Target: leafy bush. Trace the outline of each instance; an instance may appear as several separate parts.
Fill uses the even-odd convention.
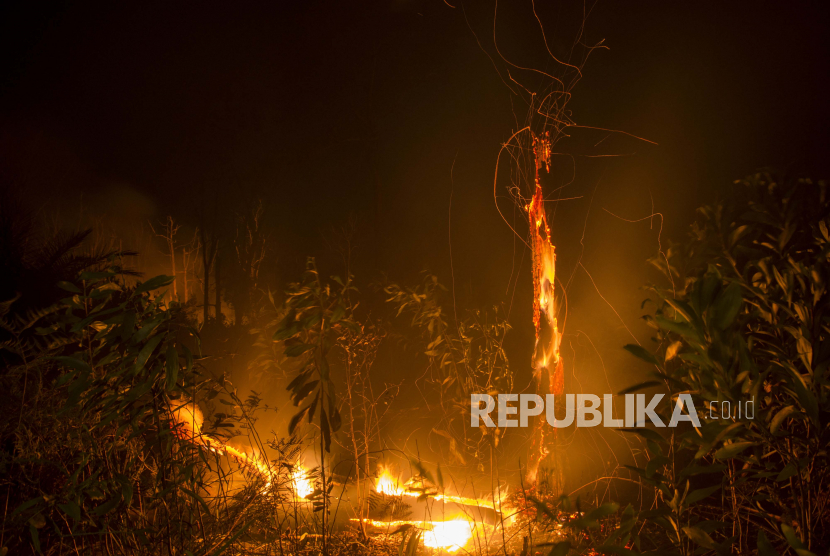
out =
[[[725,552],[735,545],[742,554],[754,549],[763,555],[790,548],[802,555],[827,548],[830,525],[827,490],[830,392],[827,370],[830,360],[830,299],[828,295],[830,239],[827,224],[830,206],[826,184],[800,180],[782,181],[769,174],[757,174],[737,183],[728,198],[699,210],[689,241],[650,261],[671,281],[672,288],[651,288],[657,296],[655,313],[645,318],[657,331],[658,350],[654,355],[626,346],[655,367],[654,378],[666,384],[674,398],[681,393],[690,393],[703,426],[661,442],[648,442],[652,458],[647,468],[637,470],[643,481],[657,488],[659,507],[648,515],[663,530],[674,551],[686,554],[698,547]],[[731,407],[732,418],[711,419],[711,402],[719,409]],[[736,406],[754,401],[754,414],[737,416]]]
[[[1,325],[10,339],[1,346],[22,363],[4,366],[1,385],[7,394],[7,409],[2,415],[0,466],[5,509],[2,548],[18,554],[32,550],[39,553],[219,554],[236,542],[273,542],[278,525],[276,508],[285,500],[291,468],[277,464],[267,489],[260,474],[239,482],[220,455],[203,444],[200,425],[185,427],[186,422],[195,420],[194,402],[224,393],[228,407],[250,413],[254,405],[240,401],[224,382],[202,374],[193,351],[198,349],[198,336],[174,304],[166,306],[163,295],[151,294],[173,280],[160,275],[128,291],[118,282],[117,270],[81,273],[77,282],[59,284],[70,295],[53,307],[20,318],[2,314]]]
[[[687,242],[673,246],[649,261],[667,277],[667,287],[651,286],[653,312],[643,318],[656,330],[654,351],[632,344],[625,348],[654,367],[649,380],[623,391],[627,393],[657,386],[668,390],[671,402],[661,406],[658,415],[668,422],[679,394],[690,394],[701,426],[665,430],[670,433],[659,434],[653,429],[628,429],[645,438],[649,457],[645,468],[629,467],[641,484],[654,489],[653,508],[639,513],[634,527],[630,508],[617,519],[606,520],[603,541],[591,543],[599,553],[704,554],[782,554],[790,551],[801,556],[826,552],[830,544],[830,468],[828,458],[830,399],[830,298],[828,294],[830,237],[827,223],[830,207],[826,183],[803,180],[782,180],[763,172],[738,182],[725,199],[699,209]],[[578,515],[567,525],[587,531],[601,526]]]

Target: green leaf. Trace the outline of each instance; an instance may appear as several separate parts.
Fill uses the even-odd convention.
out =
[[[70,368],[85,374],[91,373],[91,369],[87,363],[83,361],[73,357],[65,356],[59,356],[54,358],[57,361],[62,365]]]
[[[73,293],[78,294],[82,293],[82,290],[75,285],[69,282],[65,281],[59,281],[57,284],[58,287],[66,291]]]
[[[617,512],[619,508],[619,504],[611,502],[608,502],[591,511],[588,515],[588,520],[598,520],[613,514]]]
[[[654,474],[654,473],[665,465],[671,461],[665,456],[660,455],[651,459],[647,464],[645,470],[645,474],[646,478],[651,478]]]
[[[206,512],[210,512],[210,509],[205,500],[197,493],[185,487],[182,487],[182,491],[189,495],[195,500],[201,504]]]
[[[716,485],[711,487],[700,489],[698,489],[691,491],[684,501],[685,505],[690,506],[695,503],[707,498],[716,492],[721,490],[721,485]]]
[[[288,429],[289,435],[293,435],[294,431],[310,407],[306,406],[300,410],[291,418]]]
[[[820,428],[819,419],[819,409],[817,400],[812,391],[808,388],[804,379],[798,371],[790,367],[790,373],[793,378],[790,382],[793,386],[803,410],[816,426]]]
[[[653,365],[657,365],[658,364],[657,360],[652,353],[647,350],[640,345],[632,344],[628,344],[623,347],[635,356]]]
[[[682,341],[678,340],[669,345],[666,350],[665,357],[665,363],[675,358],[683,344]]]
[[[174,281],[174,277],[170,276],[160,275],[150,279],[143,283],[138,285],[133,293],[138,294],[154,290],[170,284]]]
[[[120,504],[121,500],[120,496],[114,496],[107,501],[100,505],[95,508],[91,513],[99,517],[105,515],[113,510]]]
[[[320,421],[321,427],[321,431],[323,436],[325,451],[330,453],[331,437],[331,433],[328,419],[326,411],[324,407],[321,407],[321,417]]]
[[[296,357],[318,346],[314,344],[296,344],[286,348],[284,354],[288,357]]]
[[[687,323],[668,319],[660,315],[657,315],[654,320],[661,329],[670,331],[680,335],[690,341],[695,342],[699,342],[699,334],[693,326]]]
[[[150,339],[140,350],[136,360],[135,367],[138,370],[142,369],[145,365],[155,349],[164,337],[160,334]]]
[[[299,373],[288,385],[285,390],[292,391],[296,389],[296,388],[305,383],[305,382],[311,375],[313,371],[307,367]]]
[[[295,392],[293,396],[294,401],[294,405],[297,406],[309,395],[320,382],[319,380],[314,380],[309,382],[298,388]]]
[[[715,544],[712,538],[704,531],[696,527],[683,527],[682,530],[692,541],[699,545],[709,549],[714,548]]]
[[[680,472],[679,477],[680,481],[685,481],[686,478],[693,476],[704,474],[719,473],[723,472],[726,468],[726,464],[711,464],[701,465],[689,464]]]
[[[64,513],[70,517],[76,522],[80,521],[81,517],[81,510],[79,505],[73,501],[69,500],[64,504],[58,504],[58,508]]]
[[[756,444],[753,442],[738,442],[725,445],[714,453],[713,457],[716,459],[729,459],[734,457],[746,449]]]
[[[781,482],[786,480],[798,473],[797,467],[793,461],[786,466],[780,472],[775,479],[776,482]]]
[[[618,396],[622,396],[626,394],[653,387],[658,386],[663,386],[664,384],[659,381],[652,380],[650,381],[645,381],[634,385],[624,389],[617,394]]]
[[[42,513],[38,512],[31,517],[28,521],[29,524],[33,526],[37,529],[43,528],[46,524],[46,520]]]
[[[784,420],[792,413],[796,411],[795,406],[789,405],[779,410],[773,418],[770,424],[770,432],[774,435]]]
[[[339,431],[342,425],[342,419],[336,407],[330,408],[331,416],[330,421],[332,432],[336,432]]]
[[[762,528],[758,528],[758,533],[757,540],[758,556],[781,556],[773,547]]]
[[[410,537],[405,550],[405,556],[415,556],[418,548],[419,542],[421,535],[421,531],[417,532],[413,532]]]
[[[39,537],[39,534],[37,528],[30,524],[29,527],[30,535],[32,540],[32,544],[38,554],[42,554]]]
[[[38,497],[31,499],[17,507],[12,513],[10,517],[13,517],[38,503],[43,501],[42,497],[38,496]]]
[[[165,315],[159,315],[154,319],[150,320],[135,333],[132,338],[132,341],[138,344],[143,343],[150,335],[165,319]]]
[[[335,323],[339,321],[344,317],[346,310],[342,304],[338,304],[332,312],[330,319],[330,323]]]
[[[167,374],[166,381],[167,391],[171,390],[175,388],[178,377],[179,365],[178,353],[175,347],[172,344],[168,346],[166,354],[166,366]]]
[[[713,307],[713,323],[718,330],[724,330],[732,324],[736,317],[741,307],[743,302],[741,286],[738,282],[732,282],[717,298]]]
[[[794,550],[797,556],[817,556],[816,554],[810,551],[804,546],[803,542],[799,539],[794,530],[791,526],[782,523],[781,528],[788,543]]]
[[[302,327],[300,323],[295,320],[284,327],[278,329],[274,334],[272,338],[275,341],[280,341],[285,340],[294,336],[302,331]]]

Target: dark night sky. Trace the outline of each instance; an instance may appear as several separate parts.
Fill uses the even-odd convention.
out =
[[[191,222],[199,196],[218,195],[224,208],[247,196],[263,196],[277,240],[277,265],[282,278],[294,278],[305,255],[325,252],[319,232],[355,213],[361,224],[357,272],[372,278],[381,270],[412,283],[421,269],[430,268],[449,280],[448,215],[452,189],[453,268],[460,298],[472,305],[515,301],[515,353],[529,358],[529,259],[517,251],[514,265],[522,271],[516,292],[507,291],[515,256],[513,237],[494,209],[492,191],[496,154],[527,109],[506,88],[466,24],[459,0],[454,10],[440,0],[383,2],[153,3],[74,3],[50,8],[34,3],[4,2],[0,16],[4,58],[0,89],[0,178],[5,186],[23,190],[35,207],[49,203],[68,206],[82,198],[117,219],[133,207],[142,218],[172,214]],[[630,143],[633,157],[577,159],[576,179],[567,194],[582,198],[559,205],[553,225],[562,276],[573,276],[565,355],[578,362],[589,336],[606,368],[630,367],[619,347],[632,340],[596,290],[617,307],[622,319],[640,338],[648,338],[638,323],[640,286],[648,277],[643,260],[656,251],[658,225],[621,223],[601,208],[633,220],[649,215],[652,206],[666,217],[663,234],[680,238],[696,208],[734,180],[765,165],[826,177],[828,22],[819,2],[603,2],[591,8],[583,40],[591,45],[603,39],[610,49],[593,52],[569,107],[579,124],[624,130],[660,144]],[[500,4],[497,35],[501,53],[525,64],[547,64],[529,2],[513,1]],[[575,2],[536,3],[552,42],[570,44],[578,27],[582,6]],[[492,2],[466,3],[466,14],[483,47],[494,57]],[[615,388],[627,383],[624,369],[611,373]],[[579,253],[597,285],[575,266]]]
[[[457,152],[455,198],[460,242],[465,234],[494,233],[480,244],[511,239],[505,228],[496,229],[490,186],[497,148],[514,127],[510,96],[465,23],[461,6],[453,10],[442,2],[395,1],[380,3],[264,3],[233,7],[227,4],[179,2],[137,5],[77,3],[51,9],[5,3],[2,17],[4,62],[0,105],[3,183],[61,196],[101,194],[114,183],[130,187],[149,198],[159,213],[171,211],[186,219],[198,192],[213,188],[236,197],[242,190],[269,197],[271,215],[283,236],[301,244],[293,258],[319,248],[317,230],[353,211],[367,223],[367,234],[380,236],[372,249],[381,268],[395,263],[402,248],[415,268],[444,265],[434,246],[446,226],[450,168]],[[584,42],[604,41],[611,48],[593,53],[570,106],[578,123],[628,131],[660,143],[656,149],[637,144],[638,157],[612,161],[603,171],[607,186],[626,198],[651,191],[658,209],[685,226],[690,210],[728,182],[764,165],[801,168],[825,175],[828,112],[824,99],[827,55],[826,18],[817,3],[731,3],[728,9],[669,2],[601,2],[594,6],[587,21]],[[502,5],[497,38],[504,54],[523,63],[544,62],[529,2],[509,2]],[[579,22],[566,10],[539,3],[550,36],[565,43],[572,40]],[[470,23],[492,56],[492,4],[475,3],[466,9]],[[581,194],[595,185],[589,168]],[[517,117],[524,117],[524,108],[514,96]]]

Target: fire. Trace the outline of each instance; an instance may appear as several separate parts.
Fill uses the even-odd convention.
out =
[[[264,491],[271,486],[272,470],[266,458],[254,452],[247,453],[216,439],[202,434],[203,415],[197,405],[186,400],[172,410],[172,418],[177,424],[174,430],[178,436],[202,446],[215,453],[232,457],[243,467],[258,474],[266,480]],[[299,499],[303,499],[314,491],[313,483],[307,477],[308,471],[301,463],[297,462],[292,471],[292,485],[295,495]]]
[[[391,496],[400,496],[419,497],[424,493],[423,489],[413,490],[408,490],[405,485],[401,485],[400,481],[394,476],[388,468],[382,467],[376,483],[375,490],[379,493]],[[431,498],[437,501],[441,501],[468,506],[485,507],[501,513],[501,509],[491,500],[486,499],[470,498],[445,493],[431,492],[427,491],[427,495]]]
[[[550,229],[547,222],[540,176],[540,171],[544,165],[546,171],[550,172],[550,140],[546,138],[534,138],[534,152],[536,159],[535,191],[530,203],[526,208],[528,213],[531,235],[534,288],[534,322],[536,339],[532,363],[537,383],[538,393],[543,396],[547,394],[561,395],[564,391],[564,375],[560,351],[561,334],[559,330],[556,315],[555,282],[555,248],[551,241]],[[530,480],[534,482],[540,462],[551,453],[550,440],[546,440],[543,420],[540,420],[534,432],[531,458],[528,475]]]
[[[203,414],[197,405],[187,400],[182,400],[179,404],[175,406],[172,412],[173,419],[183,427],[192,436],[200,436],[203,422]]]
[[[368,519],[362,520],[366,523],[376,527],[389,529],[409,525],[416,527],[422,531],[422,542],[424,546],[443,550],[447,552],[455,552],[463,548],[470,542],[477,528],[493,527],[484,523],[479,524],[469,519],[464,515],[460,515],[454,518],[443,521],[380,521]],[[425,493],[421,483],[417,489],[409,490],[387,467],[382,467],[375,485],[375,490],[379,493],[391,496],[401,496],[420,497]],[[458,504],[465,506],[484,507],[500,513],[506,510],[492,500],[465,497],[445,493],[431,492],[427,489],[426,495],[434,500]],[[352,521],[361,521],[356,518]]]
[[[483,523],[477,523],[461,515],[453,519],[445,521],[380,521],[368,519],[363,520],[364,523],[380,528],[391,529],[396,529],[402,526],[411,525],[422,531],[422,541],[425,547],[441,549],[447,552],[455,552],[465,547],[471,540],[477,529],[487,525]],[[361,521],[357,518],[352,518],[351,521]]]
[[[410,492],[401,486],[398,481],[386,467],[382,468],[377,481],[375,490],[380,493],[392,496],[401,496],[405,495],[418,497],[418,493]]]
[[[469,542],[473,535],[475,524],[463,518],[458,518],[452,521],[434,522],[423,522],[429,523],[429,527],[424,529],[423,538],[423,543],[426,547],[443,549],[449,552],[454,552],[462,548]]]
[[[271,484],[270,480],[272,471],[267,461],[256,453],[249,454],[226,444],[217,439],[201,434],[203,418],[197,406],[191,403],[187,403],[173,410],[173,418],[179,425],[176,429],[179,436],[200,444],[214,453],[231,456],[241,465],[263,476],[267,481],[265,489]],[[490,525],[477,523],[461,515],[446,521],[396,521],[386,522],[367,519],[363,521],[376,527],[395,528],[405,525],[412,525],[422,531],[422,542],[424,546],[452,553],[462,549],[470,542],[477,528]],[[380,471],[375,487],[376,492],[391,496],[419,497],[423,494],[422,489],[410,490],[384,466]],[[291,480],[295,498],[302,501],[314,491],[313,481],[308,478],[309,470],[298,461],[291,470]],[[426,493],[435,500],[470,506],[488,507],[498,512],[503,511],[491,500],[470,498],[444,493]]]
[[[295,497],[299,499],[304,499],[314,491],[312,482],[308,478],[308,471],[299,461],[294,467],[292,471],[292,485]]]

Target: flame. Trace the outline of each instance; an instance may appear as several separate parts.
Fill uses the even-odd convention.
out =
[[[400,481],[393,475],[389,469],[382,466],[375,487],[376,492],[392,496],[399,496],[420,497],[424,492],[422,488],[415,490],[408,490],[405,485],[401,485]],[[466,497],[444,493],[431,492],[427,491],[427,495],[437,501],[443,501],[468,506],[486,507],[499,513],[502,511],[497,507],[492,500]]]
[[[172,412],[173,419],[178,423],[180,423],[185,430],[189,432],[191,436],[196,436],[200,435],[204,418],[202,413],[198,406],[188,400],[182,400],[179,405],[175,406]]]
[[[422,531],[422,542],[424,546],[443,550],[447,552],[455,552],[465,547],[471,540],[479,524],[469,519],[464,514],[452,519],[443,521],[381,521],[366,519],[362,521],[379,528],[395,528],[405,525],[411,525],[418,528]],[[424,491],[420,484],[418,489],[410,490],[386,467],[382,466],[374,489],[379,493],[392,496],[400,496],[421,497]],[[507,510],[502,508],[492,500],[465,497],[444,493],[431,492],[427,491],[427,495],[437,501],[443,501],[468,506],[486,507],[500,513]],[[355,518],[351,521],[361,521],[359,518]],[[483,523],[479,525],[492,526]]]
[[[540,177],[540,169],[544,166],[546,171],[550,172],[550,139],[546,138],[534,138],[534,152],[536,159],[535,191],[530,203],[526,206],[530,223],[534,287],[533,317],[536,337],[532,364],[537,382],[537,392],[543,396],[547,394],[560,395],[564,393],[564,375],[560,351],[561,336],[556,316],[555,279],[555,248],[551,241],[550,229],[547,223]],[[555,432],[547,439],[543,419],[536,424],[533,436],[528,477],[534,483],[540,462],[551,454]]]
[[[376,483],[375,490],[380,493],[392,496],[401,496],[405,495],[418,497],[419,493],[410,492],[401,486],[398,481],[386,467],[382,467]]]
[[[455,552],[463,548],[469,543],[477,529],[483,526],[494,527],[483,523],[476,523],[462,515],[450,520],[444,521],[382,521],[367,519],[361,520],[365,523],[375,527],[389,529],[409,525],[416,527],[422,531],[422,543],[429,548],[441,549],[447,552]],[[353,518],[349,521],[362,521],[357,518]]]
[[[270,486],[271,469],[267,461],[256,453],[249,454],[224,443],[219,440],[202,434],[203,417],[198,407],[191,403],[186,403],[172,411],[173,419],[180,425],[174,429],[179,436],[195,443],[200,443],[212,452],[233,457],[241,465],[265,477],[267,481],[265,488]],[[479,525],[462,515],[448,521],[394,521],[388,522],[365,519],[363,521],[377,527],[397,527],[408,524],[419,528],[422,532],[422,542],[424,546],[452,553],[464,548],[470,541]],[[388,468],[382,467],[375,485],[376,492],[392,496],[403,496],[418,497],[423,494],[420,490],[411,491],[395,477]],[[292,486],[296,500],[303,500],[314,491],[313,483],[308,477],[309,470],[298,461],[291,470]],[[486,507],[500,512],[492,500],[469,498],[443,493],[427,494],[437,501],[444,501],[463,505]]]
[[[472,537],[475,524],[463,518],[457,518],[451,521],[435,522],[430,522],[431,528],[424,529],[423,538],[423,543],[426,547],[443,549],[449,552],[454,552],[462,548],[469,542]]]
[[[272,471],[267,459],[254,451],[247,453],[216,439],[202,434],[203,414],[196,404],[185,399],[171,410],[171,415],[176,424],[173,428],[175,433],[181,438],[202,446],[217,454],[230,456],[236,460],[241,466],[255,472],[267,480],[263,490],[267,490],[271,484]],[[306,471],[299,463],[295,470],[301,469],[303,483],[302,492],[309,494],[314,490],[307,485],[308,481],[305,478]],[[294,488],[297,493],[302,490]]]
[[[295,497],[299,499],[304,499],[314,491],[313,483],[308,478],[308,471],[299,461],[294,467],[292,474],[292,484]]]

